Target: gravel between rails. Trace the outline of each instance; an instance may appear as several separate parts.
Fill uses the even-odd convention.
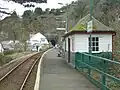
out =
[[[28,71],[35,60],[38,56],[36,57],[37,56],[33,56],[33,57],[29,59],[24,63],[20,66],[13,72],[8,76],[6,77],[8,78],[3,79],[0,83],[0,90],[19,90],[20,87],[24,79],[27,74]]]
[[[23,89],[24,90],[34,90],[34,87],[36,79],[37,70],[40,58],[35,65],[31,73],[30,74],[30,75]]]

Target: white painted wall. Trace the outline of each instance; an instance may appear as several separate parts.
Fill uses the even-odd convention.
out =
[[[87,52],[88,50],[88,35],[84,34],[76,34],[75,37],[75,52]]]
[[[75,52],[75,35],[72,35],[71,40],[71,51],[74,52]]]
[[[75,35],[71,35],[73,36],[66,37],[66,49],[68,52],[68,38],[70,38],[70,46],[71,52],[74,52],[75,48]],[[74,51],[72,48],[72,44],[74,47]]]
[[[112,52],[112,35],[101,35],[100,38],[100,52],[104,51],[105,53],[107,51]]]
[[[4,50],[0,42],[0,52],[1,54]]]
[[[92,34],[92,37],[99,37],[99,51],[97,52],[92,52],[95,53],[103,52],[110,51],[111,53],[112,49],[112,33],[111,35],[109,34],[102,34],[104,35],[98,34]],[[75,52],[89,52],[88,43],[88,41],[89,35],[85,34],[76,34],[75,37]],[[109,46],[109,51],[108,48],[108,44]]]

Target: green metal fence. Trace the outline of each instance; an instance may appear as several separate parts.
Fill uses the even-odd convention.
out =
[[[117,75],[118,73],[119,76],[120,74],[120,72],[119,72],[116,71],[113,73],[110,73],[114,71],[114,67],[115,68],[120,68],[120,62],[115,61],[108,59],[92,55],[84,53],[78,53],[78,51],[75,55],[75,68],[81,72],[94,84],[102,90],[120,90],[120,89],[119,85],[118,88],[117,89],[113,89],[113,87],[111,87],[111,82],[113,82],[117,84],[120,85],[120,78],[117,77]],[[116,75],[116,73],[115,72],[117,72],[117,73]]]

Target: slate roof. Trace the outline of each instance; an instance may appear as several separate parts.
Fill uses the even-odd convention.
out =
[[[78,21],[78,23],[69,31],[87,31],[87,24],[90,20],[90,14],[87,15]],[[93,31],[113,31],[113,29],[108,27],[109,26],[107,26],[103,24],[93,17],[92,16],[93,26]]]

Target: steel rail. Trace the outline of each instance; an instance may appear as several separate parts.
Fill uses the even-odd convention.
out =
[[[25,60],[24,60],[18,64],[12,69],[2,77],[0,78],[0,82],[4,79],[16,69],[25,62],[34,56],[38,54],[37,52],[36,54],[35,54],[31,56]]]
[[[28,72],[21,86],[19,90],[23,90],[24,87],[27,81],[27,80],[31,73],[38,60],[42,57],[40,55],[35,61]]]

